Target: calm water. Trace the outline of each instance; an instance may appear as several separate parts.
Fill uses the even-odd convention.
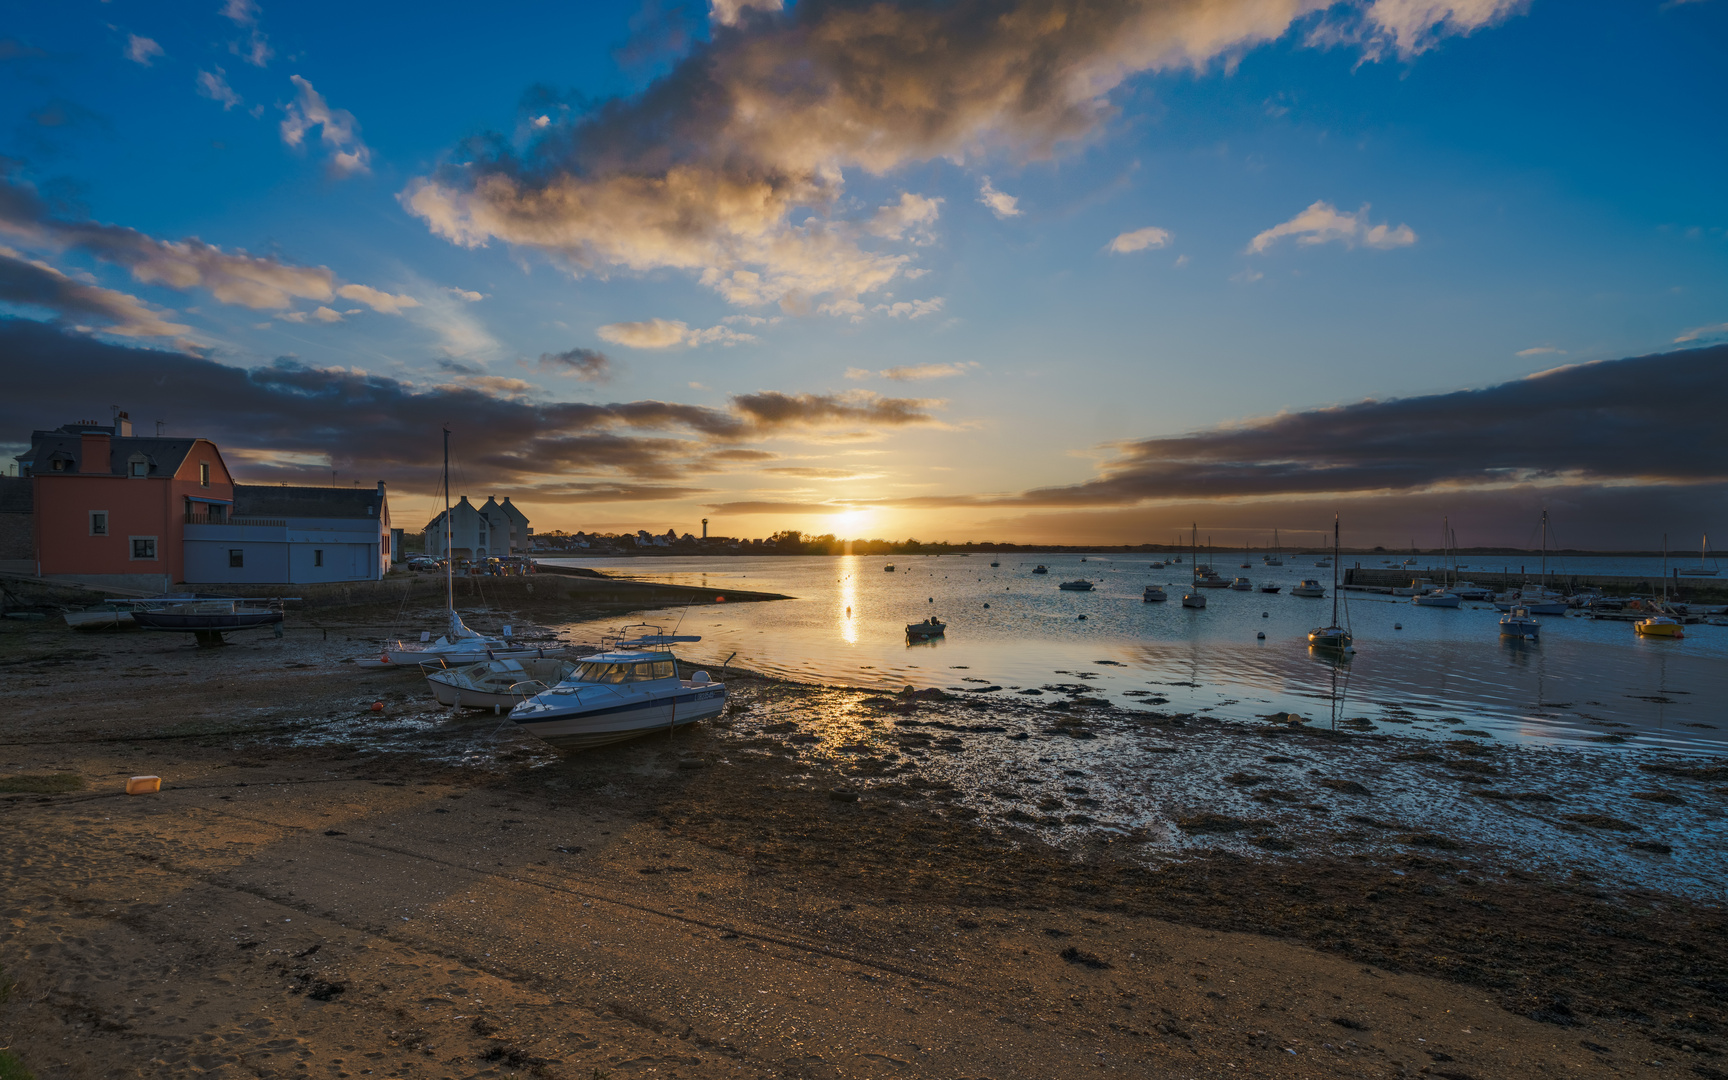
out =
[[[716,664],[734,651],[739,666],[805,681],[896,689],[906,685],[1009,694],[1030,689],[1104,697],[1120,704],[1243,720],[1291,710],[1314,719],[1362,717],[1408,723],[1403,731],[1451,735],[1463,726],[1522,741],[1625,741],[1630,746],[1721,752],[1728,730],[1728,627],[1690,626],[1683,641],[1640,639],[1629,625],[1570,616],[1544,618],[1540,642],[1500,640],[1497,611],[1485,604],[1438,610],[1361,594],[1345,594],[1357,652],[1341,665],[1311,654],[1306,631],[1330,621],[1333,601],[1290,597],[1287,589],[1305,576],[1320,579],[1330,592],[1330,570],[1315,570],[1313,557],[1286,558],[1284,567],[1240,570],[1241,554],[1214,559],[1220,574],[1282,583],[1280,595],[1208,589],[1206,610],[1183,609],[1178,603],[1187,565],[1152,571],[1145,556],[1016,555],[991,568],[992,555],[888,557],[689,557],[558,560],[637,579],[787,593],[793,601],[708,606],[652,613],[654,621],[704,639],[686,650],[689,657]],[[1572,560],[1562,568],[1570,573],[1660,573],[1661,560]],[[948,623],[946,638],[908,645],[902,628],[931,614]],[[620,621],[562,626],[578,640],[591,640]],[[1141,602],[1141,590],[1150,583],[1164,584],[1172,599],[1159,605]],[[1091,593],[1059,592],[1057,582],[1081,576],[1097,583]],[[1029,573],[1038,561],[1050,567],[1047,577]]]

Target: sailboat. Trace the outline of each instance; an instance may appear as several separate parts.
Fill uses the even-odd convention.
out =
[[[1181,603],[1184,608],[1204,609],[1208,603],[1204,594],[1199,592],[1192,579],[1198,577],[1198,567],[1194,566],[1194,572],[1191,576],[1191,581],[1182,598]],[[1192,566],[1196,562],[1195,549],[1197,542],[1197,522],[1193,527],[1190,551],[1190,562]],[[1180,562],[1179,555],[1176,561]]]
[[[1273,546],[1271,551],[1263,556],[1263,564],[1267,566],[1283,566],[1278,535],[1278,531],[1275,527]]]
[[[421,642],[394,641],[384,647],[378,660],[362,662],[371,666],[462,665],[503,658],[545,657],[549,650],[519,646],[502,637],[487,637],[466,626],[455,609],[453,597],[453,524],[450,511],[449,478],[449,454],[450,428],[443,429],[444,444],[443,484],[444,500],[443,530],[446,544],[445,560],[447,584],[447,604],[448,626],[444,635],[432,641],[429,633],[423,633]],[[560,653],[562,649],[552,649],[551,653]]]
[[[1459,608],[1462,598],[1450,588],[1443,585],[1432,590],[1412,597],[1412,604],[1419,606],[1453,608]],[[1451,535],[1448,518],[1443,518],[1443,560],[1450,559]],[[1452,576],[1457,577],[1454,569]]]
[[[1680,576],[1707,577],[1714,577],[1718,575],[1718,569],[1705,566],[1708,548],[1708,536],[1706,532],[1701,542],[1700,555],[1700,562],[1697,568],[1680,568],[1676,573]]]
[[[1333,584],[1332,593],[1333,605],[1331,625],[1310,630],[1308,641],[1312,647],[1345,651],[1352,651],[1353,637],[1349,629],[1339,625],[1338,616],[1339,593],[1337,569],[1336,565],[1339,548],[1339,520],[1335,513],[1334,533]]]
[[[1536,589],[1521,588],[1517,601],[1497,601],[1495,606],[1502,611],[1511,611],[1515,605],[1530,615],[1564,615],[1569,607],[1568,602],[1546,587],[1546,546],[1548,534],[1548,512],[1544,509],[1541,516],[1542,537],[1541,568],[1539,583]]]
[[[1635,623],[1635,630],[1638,635],[1643,636],[1674,638],[1684,638],[1684,632],[1679,620],[1667,614],[1667,537],[1664,533],[1663,548],[1663,589],[1661,613],[1651,615]]]

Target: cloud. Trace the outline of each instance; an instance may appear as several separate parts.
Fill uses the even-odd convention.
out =
[[[1363,17],[1371,57],[1378,56],[1381,49],[1390,44],[1402,57],[1409,58],[1435,47],[1445,35],[1465,35],[1503,21],[1527,9],[1530,0],[1373,0]]]
[[[465,141],[447,165],[408,183],[398,198],[434,234],[466,247],[499,242],[540,253],[577,272],[681,270],[739,306],[780,302],[792,311],[861,298],[908,270],[909,255],[865,245],[889,241],[871,228],[893,229],[889,219],[847,217],[847,171],[880,176],[925,160],[1046,159],[1097,136],[1114,110],[1111,93],[1142,73],[1196,70],[1284,36],[1297,21],[1328,5],[1322,0],[1096,0],[1083,4],[1045,0],[936,4],[881,0],[874,3],[804,2],[782,11],[719,2],[712,7],[718,29],[639,93],[601,103],[566,121],[531,131],[526,145],[506,134]],[[1474,25],[1462,15],[1432,31],[1444,35]],[[998,191],[993,211],[1018,210]]]
[[[1001,220],[1019,216],[1023,213],[1017,206],[1017,198],[998,191],[993,185],[991,179],[987,176],[982,178],[979,202],[987,207]]]
[[[396,295],[359,284],[346,284],[336,290],[338,296],[365,304],[381,314],[400,314],[404,309],[419,307],[419,301],[412,296],[404,295]]]
[[[1720,402],[1728,399],[1728,344],[1654,356],[1564,366],[1483,389],[1307,410],[1184,435],[1150,438],[1119,444],[1098,478],[1078,485],[1041,489],[981,503],[1036,506],[1123,506],[1176,499],[1299,498],[1318,495],[1494,489],[1533,484],[1728,484],[1728,442],[1720,438]]]
[[[284,143],[296,149],[303,148],[305,135],[312,127],[321,127],[321,142],[331,154],[330,167],[334,175],[345,176],[368,172],[371,150],[360,140],[358,123],[352,114],[344,109],[332,109],[309,81],[294,74],[289,78],[298,91],[295,101],[284,108],[285,117],[279,126]]]
[[[1548,346],[1539,346],[1518,351],[1515,355],[1521,358],[1526,358],[1543,355],[1566,355],[1566,350]]]
[[[197,74],[196,81],[197,91],[200,95],[222,104],[225,112],[243,103],[242,99],[226,81],[224,70],[218,65],[213,72],[200,69]]]
[[[147,67],[151,65],[152,58],[166,55],[163,49],[155,40],[135,34],[129,34],[125,55],[129,60]]]
[[[943,199],[926,197],[908,192],[902,194],[898,202],[880,207],[870,220],[867,229],[873,235],[893,240],[904,239],[910,232],[912,242],[918,244],[933,243],[934,237],[931,228],[937,220]]]
[[[60,323],[81,331],[94,330],[127,337],[179,337],[190,332],[189,326],[168,321],[165,315],[131,295],[75,280],[45,262],[29,259],[9,248],[0,245],[0,303],[48,309]],[[8,353],[9,367],[24,357]]]
[[[597,333],[603,340],[635,349],[661,349],[677,347],[692,347],[715,343],[730,346],[759,340],[753,335],[735,331],[723,325],[702,329],[691,328],[684,322],[656,318],[645,321],[608,324],[599,327]]]
[[[845,378],[856,380],[878,377],[901,382],[919,381],[962,376],[981,366],[975,361],[948,363],[931,363],[895,367],[874,372],[866,369],[850,368],[845,371]]]
[[[266,67],[275,54],[265,34],[256,29],[252,29],[244,46],[240,41],[230,42],[229,50],[232,54],[240,57],[247,63],[260,68]]]
[[[711,0],[710,9],[710,19],[713,24],[723,26],[735,26],[745,18],[747,12],[758,11],[771,13],[783,10],[783,0]]]
[[[485,294],[475,291],[467,290],[456,287],[447,287],[446,291],[463,300],[469,302],[478,302],[487,298]]]
[[[280,314],[276,316],[280,320],[293,323],[305,324],[314,319],[327,324],[343,321],[343,314],[326,306],[320,305],[310,311],[295,311]]]
[[[329,302],[338,295],[367,303],[382,312],[386,306],[411,307],[418,303],[412,297],[396,296],[360,285],[338,285],[336,275],[324,267],[303,267],[240,251],[227,251],[193,237],[178,241],[164,241],[127,227],[87,221],[70,221],[50,216],[46,202],[28,185],[0,179],[0,232],[14,237],[21,245],[57,250],[76,247],[103,261],[125,267],[136,281],[182,290],[202,287],[220,302],[255,309],[287,309],[297,300]]]
[[[221,16],[230,20],[240,26],[249,26],[257,24],[261,11],[259,5],[253,0],[226,0],[220,12]]]
[[[538,365],[541,370],[572,376],[584,382],[601,383],[609,381],[612,361],[601,351],[580,347],[576,347],[559,353],[544,353],[539,356]]]
[[[440,453],[439,429],[449,421],[455,429],[455,450],[465,469],[499,484],[529,485],[523,500],[594,502],[684,498],[703,491],[687,485],[694,473],[768,460],[774,455],[742,444],[754,439],[827,428],[930,424],[932,403],[867,395],[741,394],[722,409],[650,400],[597,404],[544,400],[527,383],[486,375],[470,364],[451,381],[427,386],[351,369],[311,367],[287,358],[247,370],[180,352],[111,345],[23,319],[0,319],[0,354],[15,360],[8,373],[8,393],[0,396],[0,430],[28,430],[46,415],[79,415],[93,385],[137,414],[165,417],[173,427],[213,439],[226,450],[252,454],[241,478],[251,482],[312,482],[331,468],[388,480],[393,488],[430,492]]]
[[[946,301],[941,297],[934,297],[925,300],[901,301],[890,304],[878,304],[870,310],[876,313],[885,314],[892,318],[905,318],[913,320],[940,312]]]
[[[1385,224],[1371,225],[1368,220],[1369,204],[1364,204],[1356,213],[1343,213],[1325,201],[1316,201],[1290,220],[1266,230],[1255,236],[1247,248],[1248,253],[1263,253],[1279,240],[1286,237],[1294,237],[1299,245],[1309,246],[1332,242],[1342,242],[1348,249],[1359,245],[1379,249],[1388,249],[1412,245],[1417,241],[1417,236],[1409,226],[1402,224],[1393,229]]]
[[[1108,244],[1108,250],[1114,253],[1123,254],[1145,250],[1163,248],[1170,242],[1172,235],[1167,229],[1149,226],[1143,228],[1119,234]]]
[[[1728,322],[1694,328],[1686,331],[1674,339],[1674,344],[1681,344],[1698,341],[1708,338],[1728,334]]]

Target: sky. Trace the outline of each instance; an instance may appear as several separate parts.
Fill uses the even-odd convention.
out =
[[[513,497],[540,530],[709,532],[1096,544],[1167,542],[1193,526],[1219,543],[1315,542],[1339,513],[1347,544],[1437,547],[1444,518],[1464,545],[1531,544],[1543,508],[1569,546],[1650,548],[1728,529],[1728,277],[1727,0],[1361,0],[1087,0],[524,3],[490,15],[470,5],[70,2],[19,9],[0,32],[0,373],[0,449],[9,460],[37,429],[127,409],[142,429],[213,438],[243,482],[391,485],[393,513],[413,526],[436,510],[442,426],[451,427],[457,492]]]

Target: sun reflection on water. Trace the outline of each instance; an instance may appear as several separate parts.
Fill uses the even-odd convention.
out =
[[[841,637],[849,645],[857,644],[859,634],[858,627],[859,621],[853,610],[856,602],[856,573],[859,567],[857,557],[849,554],[839,557],[837,571],[840,586],[837,603],[837,621]]]

